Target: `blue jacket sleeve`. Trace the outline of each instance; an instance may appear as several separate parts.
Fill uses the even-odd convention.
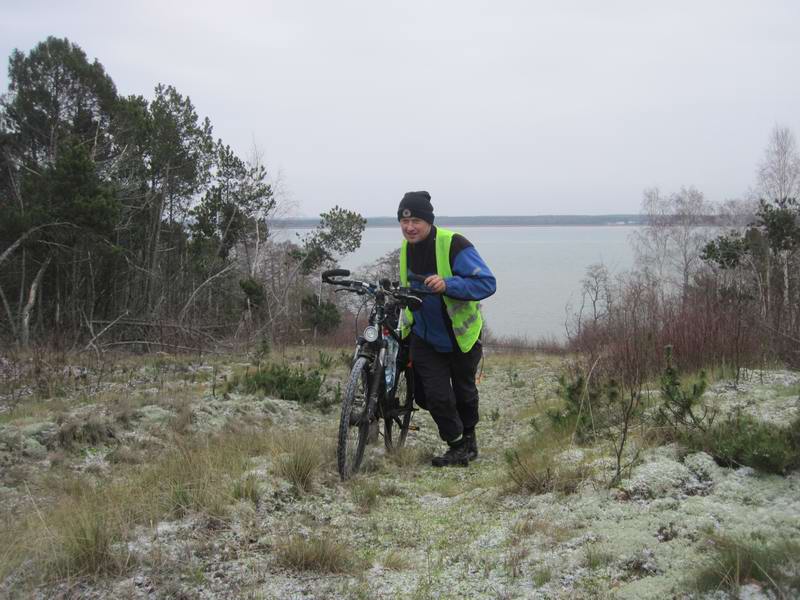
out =
[[[453,276],[445,279],[446,286],[445,295],[460,300],[476,301],[484,299],[495,293],[496,289],[496,279],[473,245],[461,250],[454,258],[452,264]]]

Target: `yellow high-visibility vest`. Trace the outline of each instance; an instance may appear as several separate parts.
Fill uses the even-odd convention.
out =
[[[478,339],[482,328],[482,319],[478,301],[467,301],[454,299],[444,295],[442,297],[449,317],[452,323],[453,331],[460,350],[465,353],[470,351]],[[435,249],[437,274],[444,279],[453,276],[450,264],[450,249],[453,236],[455,232],[441,228],[436,228]],[[402,286],[408,287],[408,267],[407,252],[408,242],[404,239],[401,244],[400,261],[400,280]],[[404,338],[410,333],[413,322],[413,313],[406,307],[402,334]]]

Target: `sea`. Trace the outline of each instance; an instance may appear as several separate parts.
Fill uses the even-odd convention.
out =
[[[582,282],[590,265],[603,263],[612,274],[631,269],[635,260],[630,237],[638,227],[625,225],[582,226],[510,226],[460,227],[454,228],[472,242],[497,279],[497,292],[481,303],[486,326],[494,336],[532,341],[547,339],[561,341],[566,338],[566,325],[580,306]],[[399,227],[369,227],[364,231],[360,248],[339,260],[341,267],[353,270],[374,261],[398,246],[402,238]],[[304,234],[307,230],[282,230],[289,240],[297,233]]]

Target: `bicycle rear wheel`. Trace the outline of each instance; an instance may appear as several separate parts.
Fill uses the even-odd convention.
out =
[[[369,364],[367,358],[361,357],[356,360],[352,368],[342,401],[337,448],[337,460],[339,473],[342,480],[346,480],[359,469],[363,456],[369,433],[368,399],[369,395]]]
[[[393,398],[387,402],[387,408],[384,412],[384,440],[387,451],[392,451],[402,447],[405,443],[413,413],[413,372],[411,368],[407,368],[398,374],[396,390]]]

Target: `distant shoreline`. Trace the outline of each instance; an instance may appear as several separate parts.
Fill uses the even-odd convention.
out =
[[[646,216],[635,214],[615,214],[611,215],[531,215],[509,216],[436,216],[436,223],[447,226],[494,227],[577,226],[636,226],[645,224]],[[284,229],[300,229],[316,227],[320,221],[316,218],[289,218],[276,220],[273,226]],[[390,228],[397,227],[397,217],[368,217],[366,227],[371,228]]]

